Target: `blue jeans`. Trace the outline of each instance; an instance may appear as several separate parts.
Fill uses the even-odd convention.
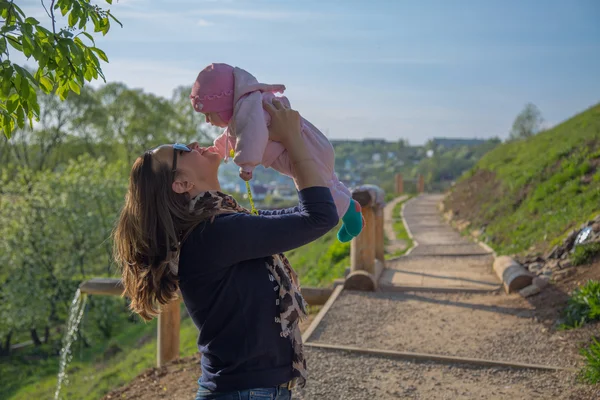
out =
[[[292,395],[291,391],[284,386],[252,389],[230,392],[214,392],[207,389],[200,385],[195,400],[290,400]]]

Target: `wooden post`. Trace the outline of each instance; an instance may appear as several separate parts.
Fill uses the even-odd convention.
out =
[[[180,339],[180,301],[179,298],[163,306],[161,312],[158,317],[158,331],[157,362],[158,368],[179,357]]]
[[[396,194],[403,194],[404,188],[403,182],[403,178],[402,174],[396,174]]]
[[[424,193],[424,179],[423,175],[419,175],[418,180],[418,184],[417,189],[418,193]]]
[[[385,257],[384,234],[384,214],[382,208],[377,208],[375,211],[375,221],[376,219],[375,228],[375,258],[385,264]]]
[[[362,214],[365,221],[365,226],[360,235],[353,239],[350,252],[351,264],[350,272],[344,284],[344,288],[354,290],[372,291],[376,288],[375,275],[375,237],[376,221],[374,209],[370,205],[362,207]]]
[[[376,224],[374,210],[370,205],[361,209],[365,222],[365,226],[360,235],[353,240],[351,247],[351,272],[361,270],[370,273],[374,273],[375,247],[375,230]]]
[[[384,268],[384,257],[383,210],[385,194],[382,189],[374,185],[365,184],[354,190],[351,197],[361,205],[365,225],[361,234],[352,240],[350,255],[351,261],[350,272],[346,277],[344,284],[345,289],[355,290],[372,291],[376,289],[379,277]]]

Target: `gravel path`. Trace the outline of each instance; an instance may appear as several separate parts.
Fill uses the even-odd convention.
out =
[[[361,347],[436,354],[567,367],[578,367],[582,361],[577,352],[577,341],[569,339],[571,332],[551,333],[542,325],[534,321],[533,307],[520,298],[489,294],[380,293],[365,293],[344,291],[331,308],[311,338],[311,342],[357,346]]]
[[[483,294],[456,293],[446,294],[417,291],[368,293],[343,291],[308,341],[314,343],[402,351],[576,368],[583,364],[577,350],[582,342],[589,339],[591,332],[583,330],[556,332],[538,322],[535,307],[517,295],[509,296],[500,291]],[[600,399],[600,388],[578,384],[572,371],[551,372],[412,362],[335,350],[318,349],[307,346],[306,351],[310,377],[307,387],[293,397],[301,399],[428,399],[562,399],[575,400]],[[407,202],[404,215],[410,231],[418,244],[409,255],[389,262],[380,279],[381,288],[412,290],[425,287],[494,290],[500,283],[492,270],[493,256],[486,250],[458,234],[442,220],[436,209],[441,196],[424,195]]]
[[[484,255],[490,253],[477,244],[464,243],[458,244],[446,245],[441,245],[437,244],[431,245],[419,245],[411,251],[410,255],[452,255],[456,256],[467,255]]]
[[[294,393],[294,399],[344,400],[389,399],[423,399],[427,400],[488,399],[492,400],[541,399],[588,400],[600,398],[600,390],[579,386],[570,374],[499,369],[483,369],[464,366],[448,366],[429,363],[415,363],[353,353],[307,348],[306,353],[310,376],[306,388]]]
[[[442,219],[437,210],[437,205],[441,198],[435,195],[426,195],[413,199],[405,204],[404,217],[411,233],[418,245],[411,251],[410,255],[474,255],[489,254],[489,252],[477,244],[462,236],[454,230]]]

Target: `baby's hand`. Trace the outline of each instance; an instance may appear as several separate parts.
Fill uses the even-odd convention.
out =
[[[240,171],[239,175],[241,179],[243,179],[245,181],[250,181],[252,178],[252,172],[250,172]]]

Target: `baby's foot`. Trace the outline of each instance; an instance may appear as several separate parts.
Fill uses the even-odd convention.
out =
[[[354,237],[348,233],[346,229],[344,224],[343,223],[337,234],[337,237],[340,242],[345,243],[351,241]]]
[[[354,237],[358,236],[362,230],[364,226],[364,220],[362,216],[361,207],[359,203],[353,200],[345,214],[342,218],[343,223],[346,229],[348,234]]]

